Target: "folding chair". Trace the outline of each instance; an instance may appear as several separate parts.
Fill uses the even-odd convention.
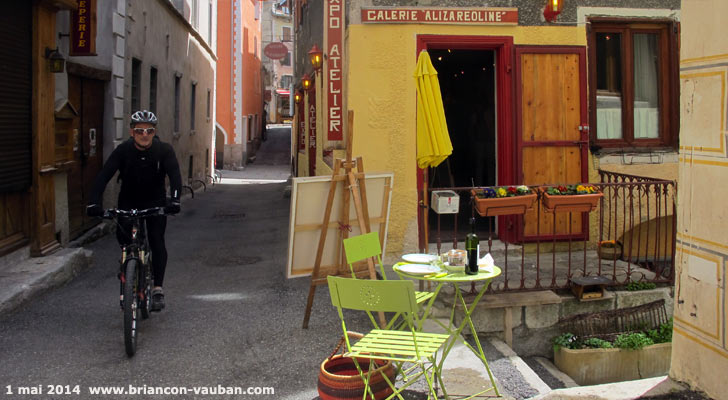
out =
[[[381,249],[377,231],[365,234],[356,236],[349,238],[343,240],[344,247],[347,261],[353,278],[357,278],[354,268],[354,263],[364,260],[368,258],[376,257],[376,262],[379,267],[382,279],[387,280],[381,258]],[[432,298],[436,294],[433,292],[423,292],[415,291],[416,304],[420,305]],[[398,316],[399,315],[395,315],[390,321],[384,329],[391,329]],[[376,327],[377,325],[370,313],[370,318],[372,318],[372,322]]]
[[[446,397],[447,395],[436,360],[438,350],[450,337],[446,334],[416,332],[415,326],[419,326],[419,320],[413,282],[408,280],[387,281],[356,279],[328,276],[328,282],[332,303],[336,307],[341,320],[346,348],[345,357],[351,357],[366,387],[363,399],[368,393],[371,399],[375,398],[370,386],[371,372],[376,369],[372,364],[365,374],[357,360],[358,357],[374,360],[387,360],[399,363],[413,363],[411,367],[401,370],[404,384],[399,389],[385,374],[381,374],[393,392],[387,399],[397,397],[404,400],[400,393],[422,376],[426,379],[429,389],[428,400],[430,394],[436,399],[435,381],[439,383]],[[349,339],[342,309],[362,310],[369,313],[378,311],[402,313],[409,330],[373,329],[352,346]]]

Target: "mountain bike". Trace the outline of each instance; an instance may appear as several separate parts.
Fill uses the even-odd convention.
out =
[[[120,303],[124,318],[124,339],[126,353],[130,357],[135,354],[137,341],[138,329],[137,323],[140,315],[142,320],[149,318],[152,304],[151,293],[153,282],[153,272],[151,266],[151,260],[152,256],[147,237],[146,218],[148,217],[165,215],[164,207],[155,207],[141,210],[134,210],[106,209],[102,218],[115,220],[118,229],[124,229],[119,222],[119,217],[129,220],[131,243],[122,247],[122,253],[119,272],[118,276],[120,280]]]

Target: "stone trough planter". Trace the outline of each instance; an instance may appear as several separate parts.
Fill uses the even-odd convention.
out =
[[[665,375],[669,372],[671,356],[671,343],[662,343],[648,346],[638,350],[630,350],[614,348],[604,349],[580,349],[576,350],[560,347],[554,352],[554,360],[557,368],[568,375],[580,385],[591,385],[641,379]]]

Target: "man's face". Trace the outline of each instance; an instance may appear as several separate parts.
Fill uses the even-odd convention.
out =
[[[156,132],[154,126],[149,123],[137,123],[134,127],[130,129],[131,136],[133,137],[136,147],[141,150],[144,150],[150,147],[153,139]]]

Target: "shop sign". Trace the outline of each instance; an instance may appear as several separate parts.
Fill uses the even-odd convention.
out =
[[[302,112],[299,118],[299,151],[304,151],[306,148],[305,142],[306,136],[306,124],[304,116],[304,112],[303,114]]]
[[[309,176],[315,176],[316,164],[316,96],[314,90],[310,90],[308,94],[308,112],[309,134]]]
[[[73,56],[96,56],[95,44],[96,38],[96,0],[77,0],[78,8],[71,12],[71,26],[70,31],[71,39],[69,55]]]
[[[518,25],[518,8],[415,8],[411,7],[393,8],[371,8],[361,7],[361,17],[362,23],[406,23],[429,24],[462,24],[485,25]]]
[[[269,58],[273,60],[278,60],[282,59],[286,57],[289,51],[287,47],[284,43],[280,42],[271,42],[264,47],[263,51],[265,55]]]
[[[327,0],[325,8],[325,16],[327,36],[326,45],[326,51],[327,57],[326,80],[327,84],[325,90],[327,100],[326,121],[328,121],[327,132],[328,140],[343,140],[343,95],[342,91],[343,36],[344,8],[343,1],[339,0]]]

